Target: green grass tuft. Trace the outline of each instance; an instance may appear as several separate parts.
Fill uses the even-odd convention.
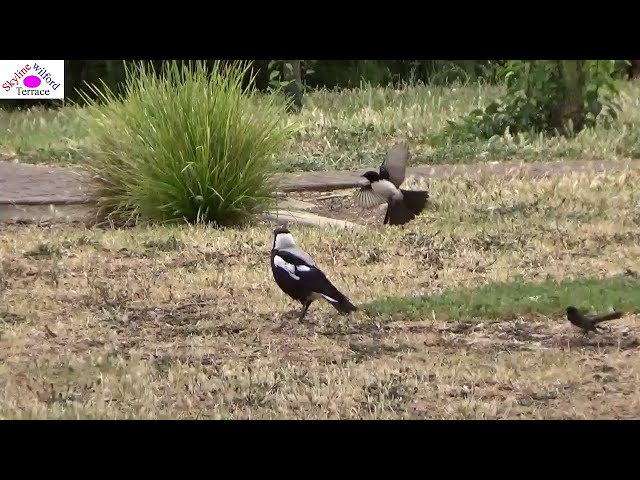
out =
[[[508,282],[493,283],[470,289],[466,288],[446,291],[441,294],[430,297],[401,297],[381,298],[364,305],[363,310],[370,316],[392,316],[397,315],[411,319],[430,318],[434,315],[440,320],[468,321],[473,319],[498,320],[506,320],[530,313],[563,315],[567,306],[572,305],[587,311],[600,311],[613,308],[627,312],[640,312],[640,281],[627,277],[611,277],[604,279],[589,278],[569,279],[560,281],[550,280],[539,282],[531,282],[520,279]]]
[[[78,110],[84,118],[92,141],[87,167],[105,182],[97,199],[102,213],[119,223],[137,219],[149,221],[181,221],[231,225],[268,206],[274,187],[271,176],[274,171],[274,158],[287,142],[293,130],[286,120],[285,106],[282,97],[274,95],[257,95],[241,84],[249,67],[238,62],[225,69],[217,61],[210,72],[202,61],[186,68],[175,62],[159,76],[142,64],[128,71],[125,98],[120,98],[107,89],[92,88],[100,97],[87,108]]]

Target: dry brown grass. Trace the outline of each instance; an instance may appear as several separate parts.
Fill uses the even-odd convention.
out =
[[[307,325],[296,322],[297,307],[278,290],[268,269],[272,225],[258,225],[242,230],[217,231],[202,227],[165,228],[160,227],[113,231],[95,229],[7,227],[0,234],[0,415],[5,418],[629,418],[640,417],[638,317],[630,314],[610,325],[611,331],[584,340],[568,325],[561,312],[550,318],[529,315],[509,322],[493,318],[470,327],[431,317],[410,322],[399,317],[387,322],[360,311],[348,318],[337,316],[329,305],[317,303],[310,308]],[[429,186],[434,199],[430,210],[404,229],[381,228],[382,213],[333,210],[333,217],[355,215],[367,221],[370,227],[359,233],[291,227],[301,247],[310,253],[338,287],[359,304],[390,295],[434,294],[454,287],[480,285],[520,275],[531,280],[577,276],[604,277],[640,269],[638,170],[612,176],[589,173],[539,180],[483,177],[440,180]],[[319,200],[324,211],[348,205],[348,199]]]

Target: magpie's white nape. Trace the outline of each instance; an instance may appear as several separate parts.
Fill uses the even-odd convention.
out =
[[[404,144],[396,144],[389,150],[383,163],[379,168],[379,172],[373,171],[367,171],[362,176],[368,180],[369,184],[357,191],[355,197],[356,201],[365,208],[371,208],[384,203],[388,204],[383,224],[402,225],[414,219],[425,207],[430,194],[426,191],[403,190],[399,187],[404,181],[406,173],[406,164],[410,156],[408,147]]]
[[[312,258],[305,252],[298,248],[292,235],[287,227],[282,226],[273,230],[274,239],[271,254],[271,267],[274,278],[280,289],[291,298],[299,302],[304,306],[298,321],[303,320],[311,303],[315,300],[324,299],[340,312],[346,314],[357,310],[356,306],[329,281],[326,276],[316,265]]]

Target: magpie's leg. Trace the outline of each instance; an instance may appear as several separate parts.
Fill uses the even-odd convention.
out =
[[[308,301],[308,300],[304,302],[304,306],[300,316],[299,319],[300,322],[302,322],[304,318],[311,303],[311,301]]]

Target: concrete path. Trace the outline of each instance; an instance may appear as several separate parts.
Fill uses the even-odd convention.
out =
[[[0,161],[0,204],[63,204],[88,202],[91,190],[90,179],[84,174],[72,168],[22,164]],[[499,175],[520,175],[540,178],[547,176],[585,170],[596,171],[616,171],[631,166],[640,166],[640,159],[617,161],[558,161],[533,163],[509,162],[480,163],[467,165],[419,165],[407,169],[407,178],[411,176],[437,178],[476,173],[483,173]],[[369,169],[360,169],[349,171],[305,172],[281,174],[280,189],[284,192],[307,191],[326,191],[356,187],[367,183],[360,175]]]
[[[581,171],[610,172],[620,171],[628,167],[636,168],[640,167],[640,159],[603,161],[598,160],[582,161],[558,161],[527,163],[516,161],[450,165],[421,165],[407,168],[407,180],[410,176],[432,178],[446,178],[458,175],[465,175],[482,173],[491,175],[516,176],[539,178]],[[283,175],[280,185],[283,192],[307,191],[325,191],[343,189],[356,187],[368,183],[361,176],[368,168],[349,171],[311,172],[292,173]]]
[[[10,162],[0,162],[0,204],[46,205],[51,204],[65,204],[84,203],[90,200],[88,196],[91,190],[90,182],[87,176],[70,168],[51,167],[36,165],[22,164]]]
[[[87,175],[69,167],[59,167],[24,164],[0,161],[0,221],[20,221],[34,215],[39,218],[44,215],[52,219],[69,220],[69,212],[76,216],[72,207],[88,207],[92,189],[91,180]],[[520,176],[537,178],[559,175],[579,171],[615,172],[630,167],[640,167],[640,160],[605,161],[593,160],[591,161],[558,161],[533,163],[509,162],[480,163],[468,165],[439,165],[433,166],[423,165],[407,168],[407,176],[425,177],[434,179],[459,175],[483,173],[493,175]],[[305,172],[284,174],[280,176],[280,190],[284,192],[307,191],[327,191],[340,189],[353,188],[367,183],[361,176],[368,169],[359,169],[351,171]]]

